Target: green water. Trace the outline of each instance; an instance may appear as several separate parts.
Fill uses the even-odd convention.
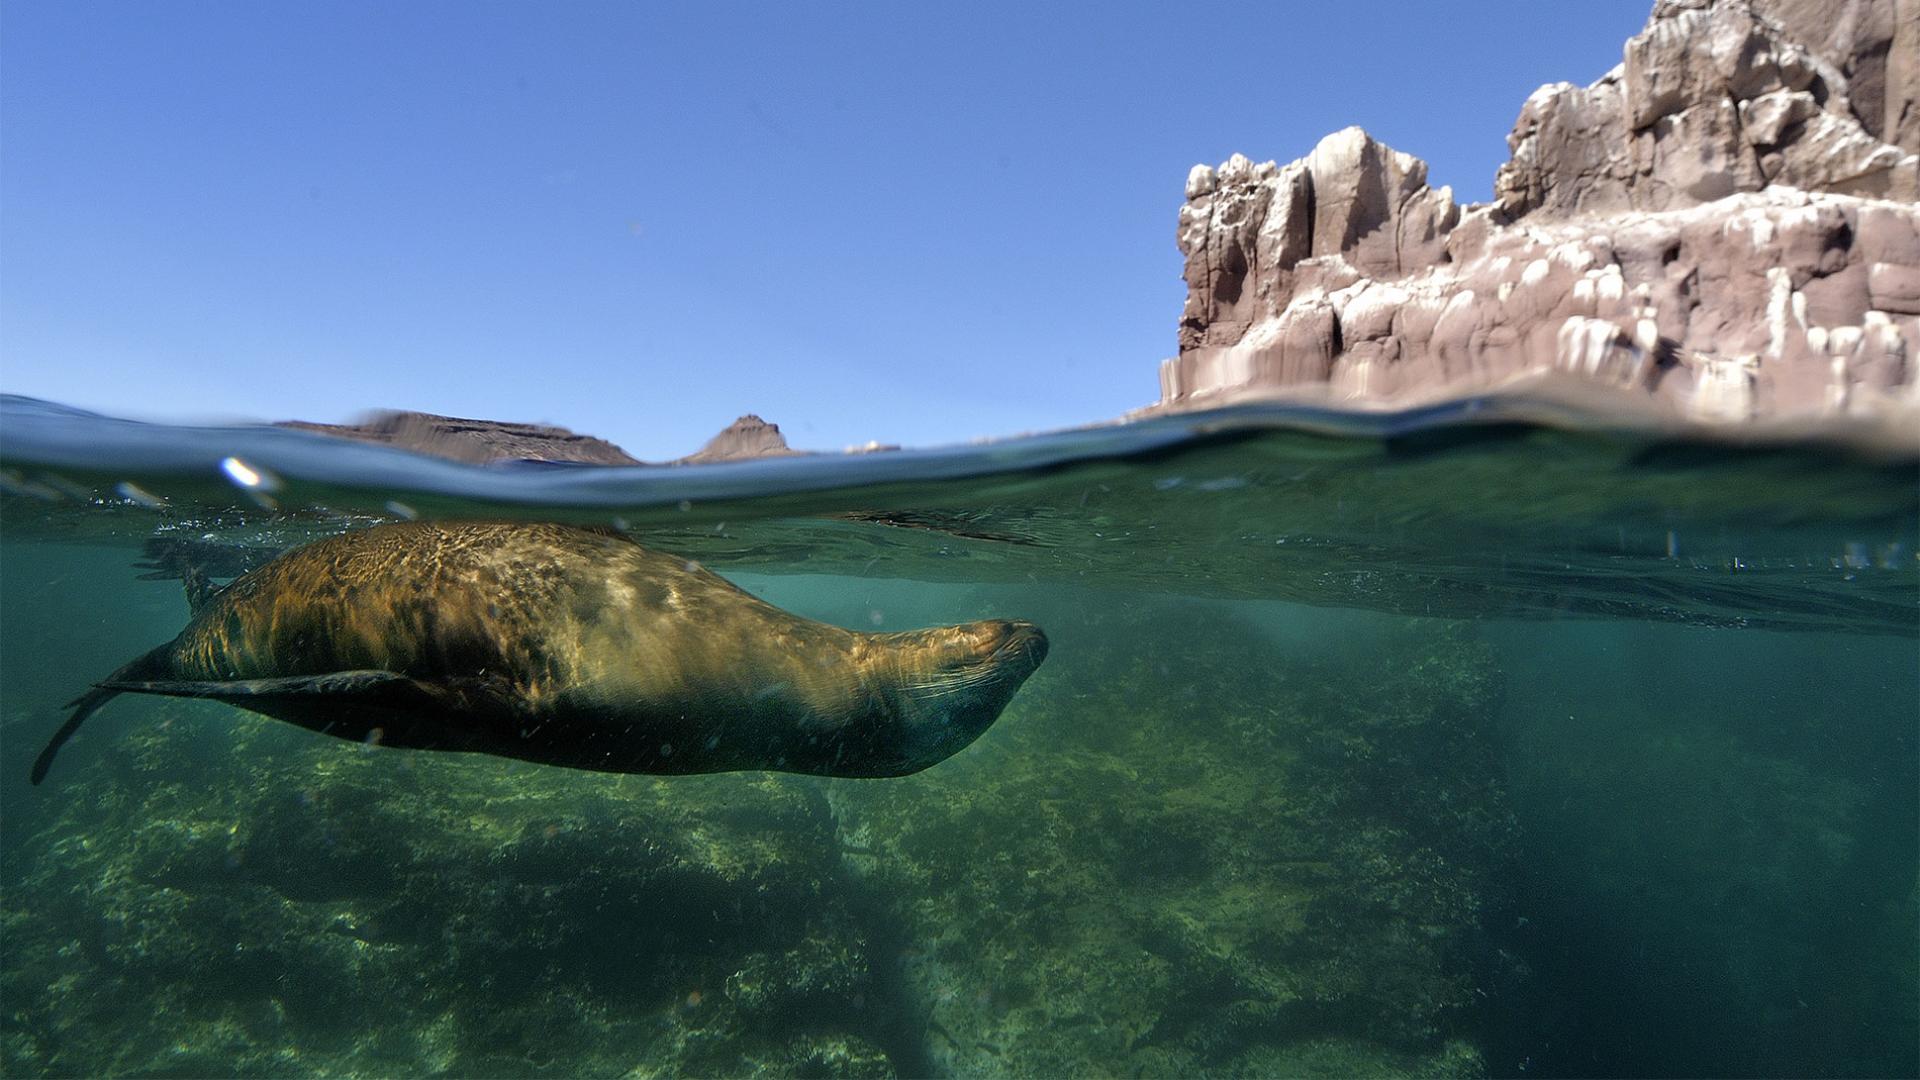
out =
[[[152,429],[42,411],[14,399],[0,418],[0,1071],[7,1075],[954,1075],[1910,1075],[1920,1070],[1920,478],[1912,459],[1809,444],[1760,448],[1439,416],[1393,428],[1280,412],[1114,434],[1105,442],[1006,444],[940,455],[661,473],[462,469],[272,432]],[[144,577],[142,547],[156,534],[232,574],[291,545],[401,514],[613,523],[801,615],[864,630],[1017,616],[1047,629],[1051,656],[984,737],[952,760],[904,780],[850,781],[755,773],[657,779],[353,745],[211,703],[121,697],[88,722],[39,788],[24,782],[30,761],[88,683],[179,631],[188,614],[179,581]],[[272,492],[237,488],[213,466],[227,452],[271,472]]]

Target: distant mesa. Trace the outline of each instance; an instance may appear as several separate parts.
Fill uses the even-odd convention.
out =
[[[280,426],[393,447],[470,464],[488,464],[517,460],[613,465],[637,465],[643,463],[605,440],[549,425],[460,418],[410,411],[377,411],[352,424],[327,424],[286,420]]]
[[[630,466],[646,464],[608,441],[553,425],[460,418],[410,411],[378,411],[352,424],[328,424],[288,420],[279,426],[392,447],[469,464],[492,464],[514,461]],[[700,464],[802,454],[788,446],[778,427],[750,413],[737,419],[696,453],[664,464]]]
[[[1206,408],[1254,398],[1303,397],[1349,406],[1399,407],[1543,378],[1606,387],[1693,420],[1734,422],[1777,417],[1891,417],[1920,407],[1920,17],[1890,0],[1658,0],[1643,31],[1625,43],[1622,63],[1590,86],[1543,85],[1522,104],[1491,204],[1456,205],[1450,189],[1428,187],[1426,164],[1351,128],[1328,136],[1306,156],[1284,165],[1234,156],[1218,167],[1194,166],[1177,230],[1189,294],[1179,328],[1179,355],[1162,365],[1159,410]]]

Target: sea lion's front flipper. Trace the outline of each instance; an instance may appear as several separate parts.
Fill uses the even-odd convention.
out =
[[[97,687],[66,705],[74,711],[68,719],[52,736],[32,766],[29,781],[36,786],[43,781],[57,753],[93,712],[119,693],[118,690]]]
[[[299,676],[222,681],[134,680],[101,683],[102,690],[213,700],[339,738],[371,741],[391,746],[431,749],[468,749],[477,737],[517,712],[514,701],[503,696],[497,679],[473,678],[445,682],[417,679],[389,671],[368,669]]]
[[[457,689],[382,670],[354,670],[307,676],[221,681],[146,680],[126,677],[156,670],[153,659],[161,655],[165,646],[116,672],[67,706],[76,710],[51,739],[34,764],[30,778],[35,785],[43,780],[57,751],[95,710],[120,693],[139,693],[215,700],[267,715],[293,719],[338,707],[357,707],[376,715],[468,709],[491,706],[496,690],[478,679]]]
[[[167,645],[161,645],[118,669],[105,681],[96,685],[86,693],[68,703],[65,707],[74,710],[68,719],[51,737],[32,767],[29,781],[36,786],[44,779],[57,753],[91,714],[122,691],[107,684],[164,669]]]
[[[493,711],[484,687],[459,689],[371,668],[313,675],[220,681],[112,681],[101,685],[103,690],[212,700],[340,738],[384,741],[387,745],[459,748],[461,725],[449,728],[446,718]]]
[[[412,678],[384,670],[353,670],[318,675],[225,681],[133,681],[110,680],[97,684],[101,690],[217,700],[251,709],[280,704],[336,702],[398,709],[446,704],[445,690]]]

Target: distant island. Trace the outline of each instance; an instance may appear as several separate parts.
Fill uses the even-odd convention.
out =
[[[287,420],[278,426],[383,445],[471,464],[529,461],[621,466],[647,465],[611,442],[554,425],[452,417],[412,411],[377,411],[354,424],[330,424]],[[659,465],[702,464],[801,455],[788,445],[778,426],[752,414],[743,415],[692,454]]]

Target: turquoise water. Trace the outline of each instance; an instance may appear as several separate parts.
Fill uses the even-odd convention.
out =
[[[0,419],[0,1068],[8,1075],[1910,1075],[1920,1070],[1920,473],[1911,454],[1821,442],[1728,445],[1488,401],[1382,416],[1251,408],[942,451],[641,471],[518,466],[479,470],[271,428],[157,428],[4,398]],[[89,721],[39,788],[25,774],[71,698],[187,621],[181,583],[143,568],[154,538],[225,577],[332,532],[405,517],[549,520],[615,526],[806,617],[869,631],[1009,616],[1043,625],[1053,650],[997,723],[959,756],[907,779],[852,781],[757,773],[665,778],[601,775],[484,757],[361,747],[211,703],[123,696]]]

